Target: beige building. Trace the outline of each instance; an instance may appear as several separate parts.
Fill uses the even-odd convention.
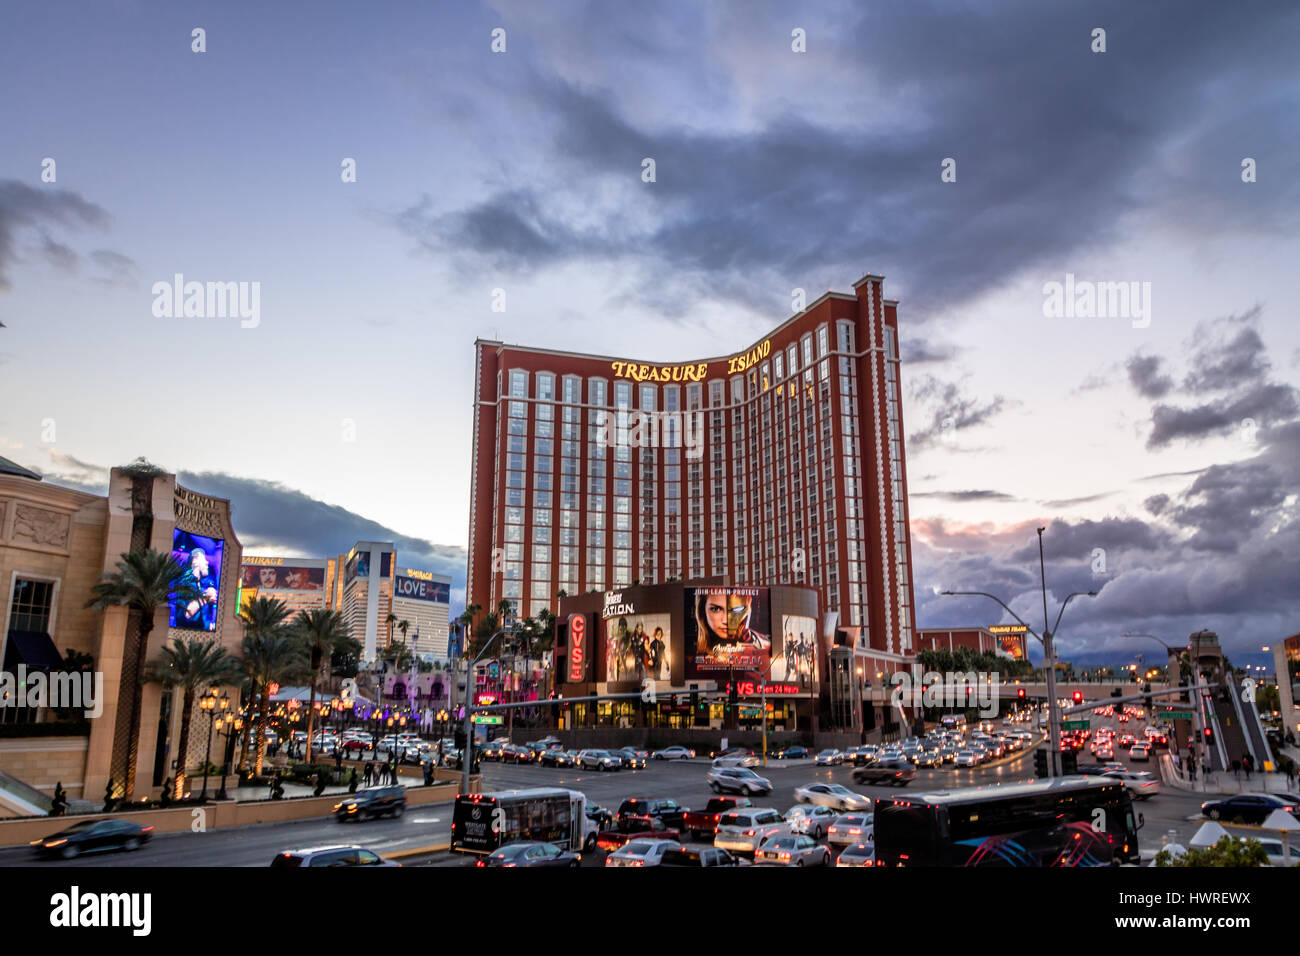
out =
[[[162,780],[175,774],[180,721],[179,696],[155,684],[143,684],[132,729],[138,622],[135,613],[119,607],[100,612],[85,608],[100,577],[114,570],[123,552],[149,549],[170,552],[192,573],[204,599],[158,610],[143,658],[152,661],[172,638],[208,637],[238,654],[243,630],[236,613],[241,547],[231,525],[229,501],[197,494],[176,484],[174,475],[138,476],[113,468],[107,498],[44,483],[38,476],[0,458],[0,586],[4,587],[0,644],[0,816],[32,813],[32,792],[48,797],[60,781],[70,797],[101,801],[110,785],[114,795],[137,799],[158,794]],[[86,681],[77,682],[90,693],[76,707],[52,706],[58,701],[29,697],[35,672],[68,673],[68,654],[88,655],[87,670],[103,689],[97,695]],[[187,767],[203,761],[206,715],[195,709]],[[227,688],[233,707],[238,705],[238,688]]]
[[[396,552],[393,542],[357,542],[347,553],[337,557],[337,571],[332,589],[336,600],[335,604],[349,624],[352,637],[362,643],[362,662],[373,662],[379,650],[387,646],[389,639],[387,616],[392,610]]]
[[[431,655],[443,660],[447,656],[451,578],[423,570],[399,567],[394,578],[393,612],[399,620],[409,622],[405,640],[415,655]]]

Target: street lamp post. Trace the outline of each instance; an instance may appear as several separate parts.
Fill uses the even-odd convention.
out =
[[[200,800],[206,800],[210,761],[212,735],[218,709],[223,716],[228,710],[230,702],[228,695],[224,693],[218,697],[218,688],[214,686],[200,699],[200,706],[202,710],[207,712],[209,717],[209,725],[204,770],[204,781]]]
[[[465,747],[462,753],[462,793],[466,794],[470,793],[470,779],[473,762],[473,735],[471,698],[473,694],[472,682],[475,668],[478,663],[487,653],[498,638],[506,634],[513,634],[516,628],[500,628],[485,643],[479,653],[467,667],[466,676],[466,698],[463,702],[464,714]]]
[[[940,593],[946,595],[981,596],[989,598],[1000,605],[1044,646],[1044,665],[1049,703],[1048,727],[1049,735],[1049,771],[1052,776],[1061,776],[1059,740],[1060,736],[1060,715],[1056,689],[1054,648],[1053,640],[1066,608],[1073,598],[1081,596],[1095,596],[1097,591],[1073,592],[1066,597],[1062,604],[1054,627],[1049,629],[1045,626],[1048,620],[1042,546],[1042,533],[1044,529],[1038,529],[1040,549],[1040,570],[1043,575],[1043,600],[1045,627],[1041,636],[1030,627],[1003,601],[995,595],[980,591],[960,591],[946,590]]]
[[[244,718],[239,715],[228,714],[219,720],[223,728],[218,730],[218,737],[225,737],[227,741],[224,749],[221,780],[221,785],[216,794],[216,800],[228,800],[226,782],[233,756],[235,741],[244,727]]]

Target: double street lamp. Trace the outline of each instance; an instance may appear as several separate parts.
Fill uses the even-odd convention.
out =
[[[223,720],[230,705],[230,699],[226,693],[222,693],[218,696],[218,687],[212,686],[200,700],[200,708],[209,714],[209,726],[204,769],[204,781],[200,800],[207,800],[207,787],[209,772],[213,729],[217,719],[216,715],[219,710]]]
[[[1046,680],[1049,705],[1048,725],[1049,735],[1049,770],[1052,776],[1061,776],[1060,755],[1060,713],[1056,690],[1055,661],[1053,641],[1066,608],[1076,596],[1096,596],[1096,591],[1074,592],[1066,597],[1061,605],[1054,627],[1047,629],[1048,617],[1042,535],[1046,528],[1038,528],[1040,559],[1040,576],[1042,584],[1044,619],[1044,629],[1041,637],[1003,601],[998,597],[987,592],[946,590],[940,593],[946,595],[983,596],[996,602],[1043,645]]]
[[[216,800],[224,800],[229,798],[226,788],[226,779],[230,769],[236,740],[244,727],[244,719],[241,715],[227,714],[217,718],[217,736],[228,738],[223,751],[223,762],[220,788],[216,794]]]
[[[462,703],[464,710],[464,723],[465,745],[461,758],[463,771],[461,792],[467,795],[470,791],[470,777],[473,764],[474,746],[471,699],[474,695],[473,681],[476,667],[500,636],[517,633],[518,625],[498,629],[484,644],[477,656],[467,666],[465,699]]]

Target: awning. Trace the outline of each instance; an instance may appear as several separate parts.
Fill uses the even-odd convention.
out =
[[[55,646],[48,633],[16,630],[9,630],[3,665],[4,670],[13,672],[19,664],[25,664],[28,669],[45,671],[57,669],[62,665],[63,657]]]

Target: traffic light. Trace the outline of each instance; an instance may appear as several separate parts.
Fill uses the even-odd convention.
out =
[[[458,750],[464,750],[466,743],[466,736],[463,728],[458,728],[455,732],[455,745]]]
[[[1018,700],[1023,701],[1026,699],[1026,691],[1023,687],[1018,689],[1017,694]]]
[[[1035,775],[1040,778],[1045,778],[1049,776],[1048,765],[1048,756],[1045,748],[1039,748],[1035,750]]]
[[[729,684],[728,697],[728,710],[730,710],[738,705],[738,685],[734,682]]]
[[[1214,740],[1213,729],[1207,726],[1204,730],[1205,743],[1208,745],[1212,745]]]
[[[1081,691],[1075,690],[1072,696],[1073,702],[1077,705],[1082,703],[1083,699],[1083,695]]]
[[[1061,767],[1063,775],[1068,775],[1077,774],[1078,769],[1077,765],[1078,757],[1074,751],[1061,752]]]

